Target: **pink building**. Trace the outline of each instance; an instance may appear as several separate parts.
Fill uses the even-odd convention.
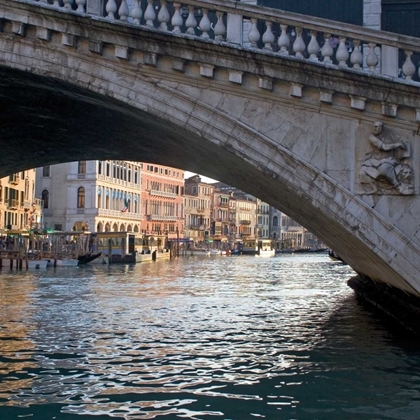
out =
[[[150,235],[167,235],[168,239],[181,237],[184,229],[183,222],[184,218],[183,213],[184,171],[169,167],[147,163],[143,163],[141,175],[141,195],[142,211],[141,232]]]

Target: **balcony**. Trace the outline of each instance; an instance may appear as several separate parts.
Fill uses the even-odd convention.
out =
[[[240,220],[239,223],[241,225],[251,225],[251,221],[249,220]]]
[[[115,218],[119,218],[135,220],[139,221],[141,220],[141,216],[137,213],[129,212],[123,212],[120,210],[114,210],[99,208],[97,211],[98,216],[102,216]]]
[[[152,195],[169,198],[176,198],[177,196],[177,194],[172,192],[168,192],[156,190],[151,189],[153,190],[150,190],[150,195]]]
[[[189,224],[188,229],[193,230],[204,230],[204,229],[203,225],[198,224],[196,225],[190,225]]]
[[[17,199],[9,199],[7,205],[8,209],[18,209],[19,207],[19,200]]]
[[[179,219],[178,216],[168,215],[164,215],[150,214],[148,215],[147,216],[147,220],[150,221],[176,221]]]

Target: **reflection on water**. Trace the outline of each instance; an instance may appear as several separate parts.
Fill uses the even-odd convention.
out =
[[[96,266],[17,273],[2,272],[0,276],[1,309],[0,316],[0,418],[64,419],[77,417],[143,419],[162,418],[219,419],[395,419],[416,420],[420,419],[420,348],[416,342],[393,337],[384,327],[382,321],[358,303],[345,283],[354,273],[349,267],[329,260],[327,256],[305,255],[285,255],[269,259],[249,257],[200,257],[132,266]]]

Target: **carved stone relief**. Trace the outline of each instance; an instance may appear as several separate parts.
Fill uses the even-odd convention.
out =
[[[415,192],[413,184],[414,176],[413,168],[409,163],[411,155],[411,146],[410,142],[401,140],[393,131],[384,129],[384,124],[380,121],[375,121],[373,131],[368,138],[371,150],[365,154],[364,159],[361,164],[359,175],[361,189],[360,194],[382,194],[411,195]]]

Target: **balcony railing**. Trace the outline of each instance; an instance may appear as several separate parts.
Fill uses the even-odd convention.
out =
[[[159,197],[176,198],[177,196],[177,194],[172,192],[168,192],[157,190],[152,190],[154,189],[150,190],[150,195],[161,196]]]
[[[189,224],[188,229],[193,230],[204,230],[203,225],[195,224],[191,225],[190,226]]]
[[[251,221],[249,220],[241,220],[239,221],[240,225],[250,225],[251,223]]]
[[[141,220],[141,215],[137,213],[127,212],[123,212],[120,210],[114,210],[99,208],[97,211],[98,216],[103,216],[107,217],[120,218],[135,220]]]
[[[147,220],[152,221],[176,221],[179,219],[178,216],[168,215],[164,215],[150,214],[148,215],[147,216]]]
[[[19,200],[17,199],[8,199],[8,203],[7,204],[9,209],[15,209],[19,208]]]
[[[99,0],[60,1],[56,0],[32,0],[33,3],[47,7],[55,7],[66,12],[73,10],[81,14],[87,13],[126,25],[143,26],[150,29],[173,34],[227,45],[231,44],[246,49],[255,50],[279,57],[293,56],[295,59],[324,65],[344,68],[348,67],[357,72],[376,73],[403,79],[410,82],[416,75],[419,63],[413,64],[412,55],[420,51],[420,44],[416,38],[389,32],[373,30],[365,27],[308,16],[226,0],[217,0],[151,1],[144,2],[124,0],[118,3],[114,0],[104,0],[105,8]],[[262,77],[260,84],[270,84],[269,79]]]

